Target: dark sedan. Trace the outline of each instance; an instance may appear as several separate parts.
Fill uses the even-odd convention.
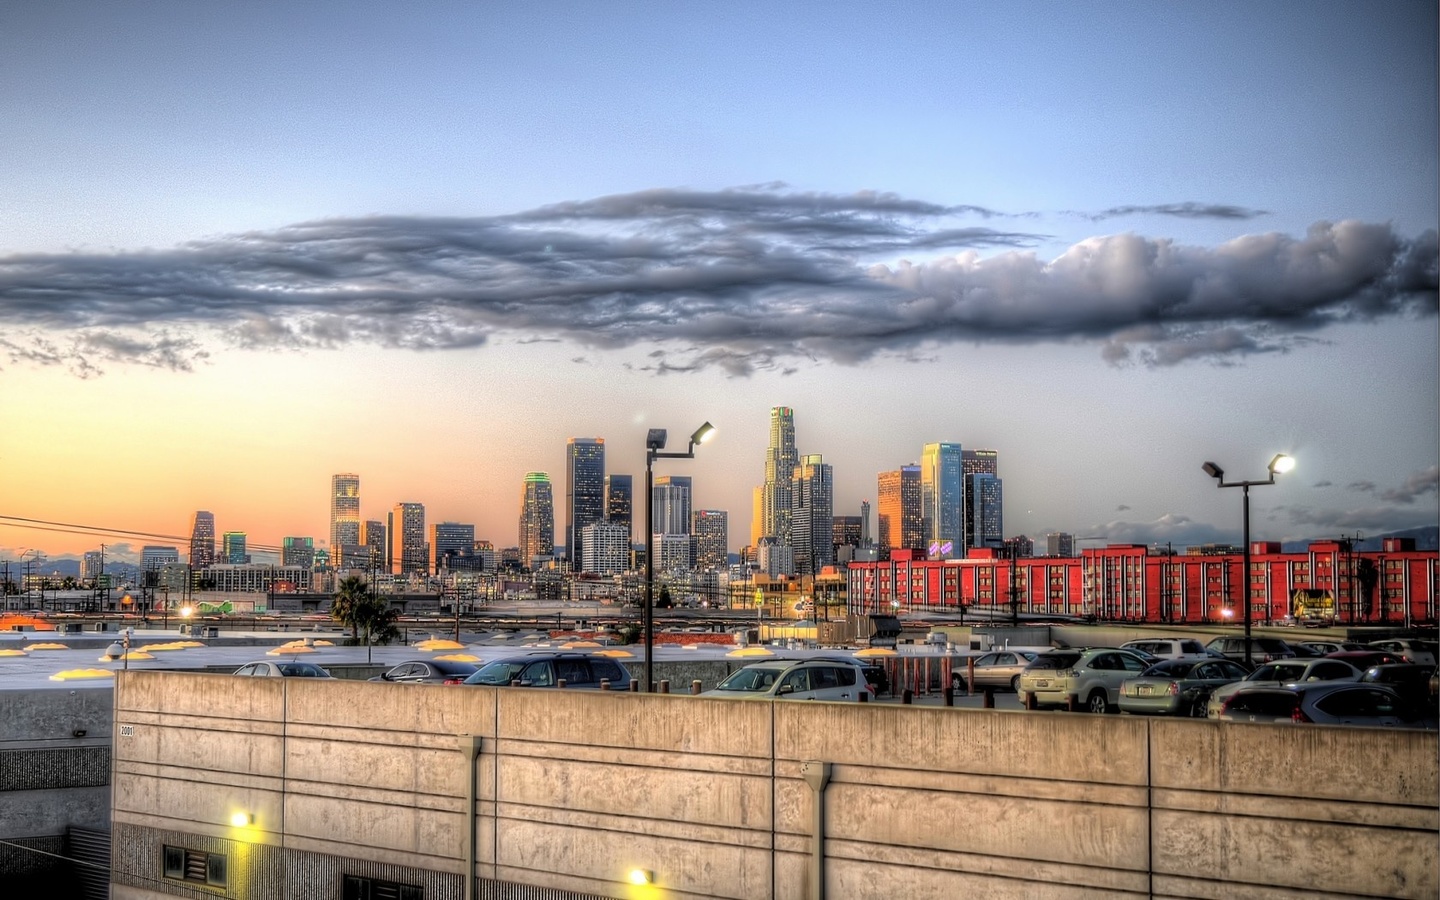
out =
[[[1152,666],[1136,678],[1124,681],[1118,705],[1123,713],[1191,716],[1204,718],[1206,714],[1206,702],[1214,688],[1244,679],[1248,671],[1241,664],[1228,660],[1201,659],[1167,660]]]
[[[459,684],[476,671],[476,666],[470,663],[441,660],[415,660],[400,664],[369,680],[373,682],[453,684]]]

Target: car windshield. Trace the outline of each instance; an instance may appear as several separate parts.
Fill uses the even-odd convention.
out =
[[[284,676],[295,677],[326,677],[327,673],[315,665],[303,663],[278,663],[278,667]]]
[[[509,685],[526,666],[526,661],[495,661],[484,666],[466,678],[465,684]]]
[[[718,685],[717,689],[728,691],[761,692],[769,690],[774,683],[778,673],[774,668],[744,668],[733,673],[725,679]]]
[[[1082,656],[1078,653],[1044,653],[1036,656],[1026,668],[1034,670],[1057,670],[1071,668]]]

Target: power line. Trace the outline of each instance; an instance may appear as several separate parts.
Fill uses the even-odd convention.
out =
[[[110,528],[102,526],[59,522],[14,516],[0,515],[0,526],[14,527],[29,530],[45,531],[101,537],[116,536],[164,540],[187,543],[192,539],[188,536],[183,536],[133,530]],[[278,545],[251,543],[247,541],[247,548],[265,552],[281,553],[282,547]]]

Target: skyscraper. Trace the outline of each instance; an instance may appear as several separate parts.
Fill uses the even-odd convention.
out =
[[[821,454],[811,454],[802,457],[793,477],[791,495],[791,531],[795,565],[799,575],[813,575],[834,562],[833,533],[833,478],[832,467],[824,462]]]
[[[889,552],[898,549],[924,550],[925,546],[921,505],[920,467],[914,463],[893,471],[880,473],[878,480],[877,502],[879,523],[878,542],[881,558],[888,558]]]
[[[1003,543],[1002,494],[1002,480],[993,475],[985,473],[975,473],[967,477],[967,524],[971,529],[967,536],[967,547],[998,547]]]
[[[529,569],[537,557],[552,557],[554,552],[554,515],[552,487],[548,474],[541,472],[530,472],[524,477],[519,525],[520,565]]]
[[[977,474],[985,474],[998,477],[998,453],[993,450],[979,449],[981,450],[963,450],[962,455],[962,478],[965,492],[963,532],[967,548],[973,546],[983,546],[969,543],[971,536],[975,533],[976,527],[969,517],[972,504],[969,496],[970,476]]]
[[[654,478],[653,493],[652,523],[656,534],[680,534],[687,535],[691,533],[692,479],[688,476],[659,476]]]
[[[386,538],[387,531],[385,522],[377,520],[366,520],[361,523],[360,543],[365,549],[365,567],[390,571],[390,562],[387,552],[388,548]]]
[[[571,438],[567,444],[566,485],[566,517],[565,536],[567,557],[577,569],[582,559],[583,527],[604,519],[606,508],[604,482],[605,466],[603,438]]]
[[[214,565],[216,561],[215,550],[215,521],[212,513],[203,510],[196,512],[192,518],[189,557],[192,569],[203,569]]]
[[[281,565],[288,567],[297,567],[308,570],[313,569],[314,565],[314,542],[312,537],[283,537],[282,542]]]
[[[692,531],[695,541],[695,568],[700,569],[721,569],[728,565],[728,513],[723,510],[695,510]]]
[[[423,503],[398,503],[392,509],[388,531],[390,542],[389,556],[392,561],[392,574],[426,573],[428,564],[428,556],[425,538],[425,513]],[[358,546],[358,532],[356,540]]]
[[[631,475],[616,475],[605,476],[606,520],[612,524],[623,526],[626,530],[626,540],[627,548],[633,544],[633,480]]]
[[[222,535],[222,558],[225,563],[231,565],[244,565],[250,563],[250,557],[247,552],[247,534],[243,532],[227,532]]]
[[[764,523],[763,536],[774,537],[787,547],[791,542],[790,521],[792,480],[798,460],[795,439],[793,409],[786,407],[773,407],[770,412],[770,433],[765,462],[765,476],[762,499]]]
[[[167,565],[177,564],[179,560],[178,549],[173,546],[155,545],[145,545],[142,549],[140,568],[144,572],[159,571]]]
[[[436,574],[444,570],[452,570],[476,567],[472,565],[474,558],[474,525],[450,522],[442,522],[431,525],[429,530],[430,570]]]
[[[332,484],[330,518],[330,549],[333,562],[339,567],[344,546],[355,546],[360,544],[360,515],[359,476],[352,473],[332,475]]]
[[[1062,557],[1066,558],[1074,556],[1074,539],[1073,534],[1061,532],[1051,532],[1046,535],[1046,555],[1052,557]]]
[[[608,576],[625,572],[629,565],[630,549],[627,530],[622,525],[601,521],[585,526],[582,544],[585,554],[576,566],[580,571]]]
[[[921,495],[924,536],[929,546],[935,549],[934,555],[945,557],[964,556],[964,493],[962,448],[959,443],[939,442],[923,445],[921,465]]]

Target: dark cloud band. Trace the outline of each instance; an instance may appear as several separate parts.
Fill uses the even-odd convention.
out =
[[[981,207],[946,206],[880,193],[806,194],[769,186],[714,192],[658,190],[548,206],[515,215],[477,218],[377,217],[327,220],[197,241],[164,251],[0,256],[0,348],[12,361],[71,365],[84,375],[111,359],[184,370],[203,357],[207,329],[242,347],[338,347],[357,342],[420,350],[477,347],[494,338],[564,340],[592,348],[655,347],[650,367],[667,372],[717,366],[738,375],[811,358],[853,364],[885,352],[908,356],[955,341],[1094,341],[1108,362],[1168,366],[1200,359],[1223,363],[1257,353],[1284,352],[1315,338],[1306,336],[1334,322],[1436,313],[1437,241],[1434,231],[1406,240],[1386,224],[1317,223],[1302,239],[1274,233],[1244,236],[1212,248],[1126,234],[1089,238],[1047,262],[1030,250],[1044,235],[957,224],[957,217],[1004,215]],[[881,262],[921,254],[943,254],[928,262]],[[1221,216],[1232,207],[1175,206]]]

